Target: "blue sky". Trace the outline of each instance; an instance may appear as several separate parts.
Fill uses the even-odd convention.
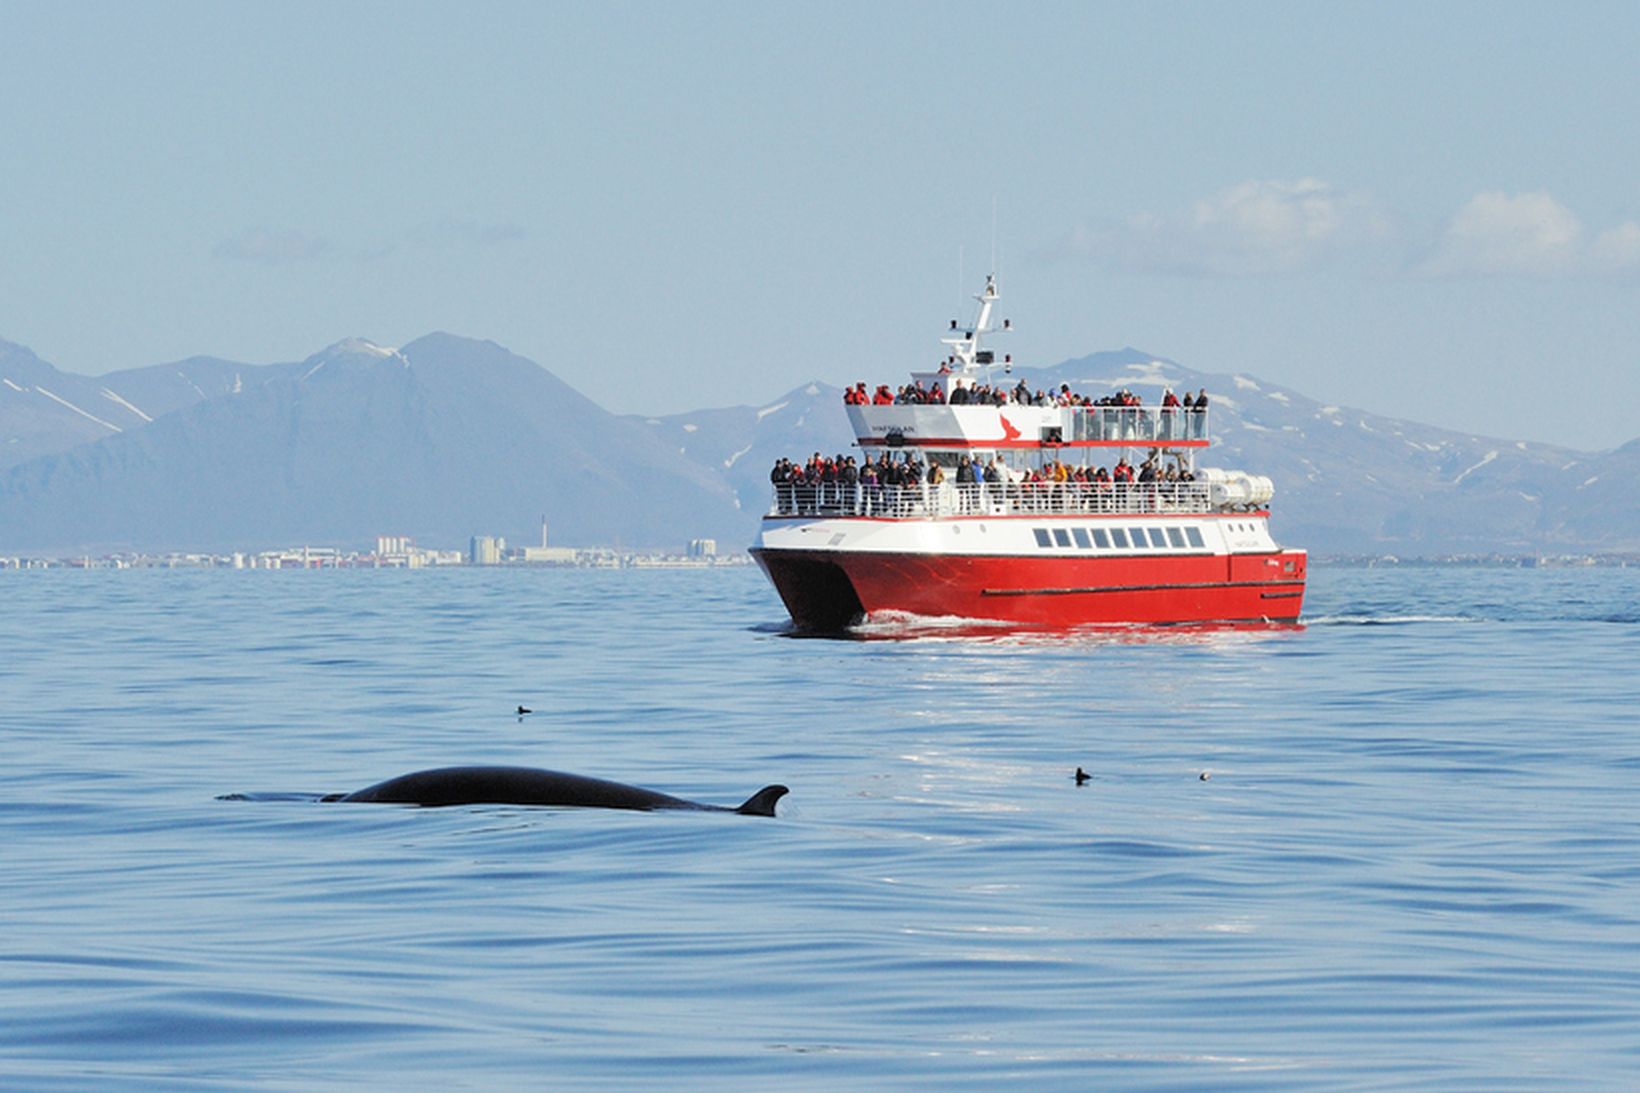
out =
[[[539,362],[610,409],[654,413],[769,400],[805,380],[893,379],[939,358],[938,334],[996,257],[1016,361],[1035,365],[1129,344],[1203,370],[1247,373],[1327,401],[1491,435],[1599,450],[1640,436],[1640,111],[1640,4],[881,4],[40,4],[0,1],[0,334],[68,370],[87,374],[204,354],[255,362],[300,359],[348,335],[395,346],[435,329],[492,339]]]

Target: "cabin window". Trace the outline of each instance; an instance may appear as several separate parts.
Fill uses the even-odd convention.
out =
[[[1200,549],[1205,547],[1204,539],[1199,529],[1193,526],[1188,526],[1184,529],[1184,533],[1191,547]]]
[[[1104,529],[1095,528],[1092,532],[1093,539],[1096,546],[1100,549],[1109,549],[1110,545],[1109,537]]]
[[[1184,548],[1186,544],[1182,533],[1180,529],[1176,527],[1168,527],[1165,532],[1172,547],[1179,548]]]
[[[1145,548],[1147,544],[1147,537],[1144,528],[1129,528],[1129,533],[1134,547],[1141,549]]]
[[[1051,540],[1048,530],[1044,528],[1037,528],[1033,530],[1037,545],[1042,548],[1046,548],[1051,546]]]
[[[1054,528],[1053,533],[1056,544],[1061,547],[1069,547],[1071,544],[1071,539],[1067,530],[1062,528]]]
[[[1078,547],[1084,550],[1090,549],[1091,544],[1086,530],[1078,527],[1072,529],[1072,534]]]
[[[1125,531],[1119,528],[1112,528],[1110,534],[1117,549],[1127,549],[1129,545]]]

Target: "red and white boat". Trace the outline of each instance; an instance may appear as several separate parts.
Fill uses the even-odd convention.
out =
[[[1056,628],[1101,624],[1293,622],[1300,613],[1306,577],[1306,552],[1278,547],[1269,530],[1270,479],[1233,470],[1196,467],[1196,454],[1210,446],[1207,408],[1049,403],[847,404],[862,460],[911,461],[918,479],[894,485],[833,480],[778,483],[752,552],[801,630],[836,631],[884,615],[989,620]],[[990,323],[998,295],[993,276],[979,295],[977,321],[942,340],[951,352],[938,371],[912,373],[913,384],[947,393],[987,390],[1013,366],[981,345],[994,331]],[[1138,466],[1149,460],[1157,479],[1146,482],[1077,481],[1073,470],[1100,464]]]

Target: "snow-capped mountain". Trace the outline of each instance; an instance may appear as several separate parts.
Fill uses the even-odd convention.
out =
[[[713,537],[727,550],[749,544],[769,495],[768,470],[776,458],[847,451],[852,443],[837,388],[816,381],[756,406],[721,407],[656,418],[608,413],[540,366],[492,343],[434,333],[397,350],[350,338],[297,363],[251,366],[205,358],[89,378],[62,373],[18,345],[0,345],[0,552],[256,547],[303,542],[366,545],[376,534],[408,534],[429,545],[457,546],[476,533],[533,542],[545,514],[554,544],[678,548],[691,537]],[[1603,454],[1480,436],[1334,406],[1248,376],[1200,372],[1131,348],[1011,373],[1007,381],[1098,395],[1127,386],[1155,406],[1165,388],[1209,392],[1215,443],[1198,462],[1266,474],[1276,481],[1273,527],[1282,542],[1325,554],[1640,551],[1640,509],[1628,497],[1640,460],[1640,440]]]
[[[1623,503],[1617,491],[1640,466],[1640,442],[1610,453],[1593,454],[1555,446],[1486,437],[1321,403],[1298,392],[1245,376],[1201,373],[1164,360],[1101,360],[1101,354],[1042,371],[1043,384],[1067,382],[1076,390],[1093,391],[1126,386],[1154,405],[1165,387],[1209,391],[1214,445],[1200,456],[1200,465],[1234,467],[1270,476],[1276,485],[1272,524],[1281,540],[1323,553],[1439,554],[1616,551],[1640,550],[1640,507]]]
[[[263,382],[293,365],[250,365],[205,357],[88,377],[62,372],[21,346],[0,339],[0,469],[136,429],[178,409]]]
[[[669,451],[642,426],[607,413],[538,366],[489,343],[434,333],[395,351],[355,339],[337,344],[259,383],[195,403],[134,429],[14,466],[0,475],[0,550],[228,549],[298,542],[366,544],[377,534],[404,534],[430,545],[460,545],[472,534],[501,534],[516,541],[536,541],[543,513],[556,543],[575,545],[620,541],[633,546],[670,545],[698,535],[732,537],[745,522],[721,479]]]

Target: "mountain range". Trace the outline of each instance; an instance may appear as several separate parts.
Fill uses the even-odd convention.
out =
[[[0,340],[0,554],[256,549],[305,543],[365,547],[378,535],[409,535],[425,546],[460,546],[476,533],[535,543],[544,516],[554,545],[679,549],[691,538],[715,538],[726,551],[747,546],[768,499],[768,470],[777,457],[848,451],[852,442],[837,387],[815,381],[761,405],[719,407],[660,417],[610,413],[537,364],[488,342],[436,332],[394,350],[358,338],[339,342],[300,362],[252,366],[206,357],[89,377],[63,372],[22,347]],[[1126,386],[1154,405],[1165,387],[1210,392],[1214,445],[1199,462],[1267,474],[1277,483],[1272,523],[1280,541],[1322,553],[1406,555],[1626,552],[1640,551],[1640,509],[1628,496],[1640,464],[1640,440],[1601,453],[1473,435],[1331,405],[1248,376],[1200,372],[1131,348],[1013,372],[1008,381],[1099,394]]]

